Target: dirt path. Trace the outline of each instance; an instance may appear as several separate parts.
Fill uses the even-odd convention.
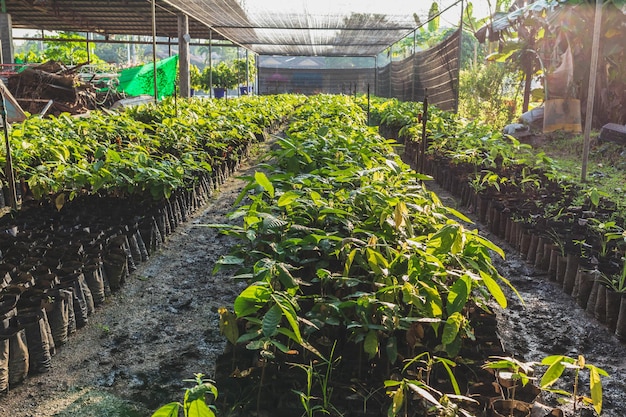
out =
[[[564,292],[559,283],[550,280],[546,273],[536,271],[532,265],[521,258],[518,252],[505,241],[490,233],[486,227],[478,223],[475,216],[457,205],[456,199],[435,184],[427,184],[438,194],[444,203],[465,212],[475,223],[471,228],[478,228],[481,234],[495,243],[505,251],[506,259],[495,257],[494,262],[501,274],[509,279],[522,297],[523,302],[511,291],[507,291],[508,305],[507,309],[501,309],[494,303],[494,309],[498,317],[498,330],[504,349],[518,359],[524,361],[540,361],[548,355],[565,355],[576,358],[580,355],[584,356],[587,363],[600,367],[609,373],[609,378],[602,378],[603,392],[603,417],[626,417],[626,344],[619,341],[616,336],[608,331],[607,327],[589,315],[576,303],[575,299]],[[566,372],[558,388],[571,392],[573,385],[573,378]],[[589,395],[588,373],[581,373],[581,385],[585,395]],[[542,393],[543,400],[553,406],[557,404],[557,397],[549,393]],[[566,416],[573,416],[571,407],[563,405]],[[583,410],[582,416],[593,416],[590,410]],[[546,367],[536,367],[540,377]]]
[[[122,288],[89,318],[89,324],[74,335],[67,344],[59,349],[52,362],[52,370],[47,374],[31,377],[0,400],[0,417],[60,417],[149,416],[159,405],[182,398],[183,379],[192,378],[195,372],[213,376],[216,358],[224,349],[224,338],[219,334],[217,307],[231,304],[245,284],[233,282],[228,274],[211,275],[214,263],[233,242],[201,224],[224,222],[244,182],[232,177],[226,181],[207,207],[171,235],[163,249],[140,267]],[[507,261],[496,261],[502,273],[517,287],[525,301],[524,306],[510,293],[510,307],[506,311],[498,310],[500,333],[506,348],[522,360],[538,360],[550,354],[584,355],[587,361],[607,370],[612,377],[604,380],[604,416],[626,417],[626,346],[606,331],[605,327],[589,317],[547,277],[538,276],[506,243],[485,231],[484,235],[506,249]],[[455,206],[456,202],[444,191],[437,189],[445,204]]]

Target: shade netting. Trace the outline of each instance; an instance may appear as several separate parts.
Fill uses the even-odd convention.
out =
[[[150,95],[154,95],[154,64],[150,63],[145,65],[129,68],[122,71],[119,78],[119,85],[118,90],[125,92],[129,96],[137,96],[146,94]],[[168,96],[174,95],[177,72],[178,54],[156,62],[157,80],[157,91],[158,99]]]

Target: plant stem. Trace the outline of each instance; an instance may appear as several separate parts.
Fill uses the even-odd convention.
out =
[[[260,414],[260,406],[262,390],[265,375],[266,365],[265,359],[262,360],[265,362],[263,362],[261,374],[257,396],[257,403],[256,408],[257,416],[261,415]]]
[[[577,368],[575,373],[575,377],[573,391],[573,409],[574,413],[576,413],[577,393],[578,385],[579,373],[579,369]]]

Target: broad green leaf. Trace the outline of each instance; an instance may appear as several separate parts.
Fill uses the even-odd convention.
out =
[[[285,263],[276,263],[276,269],[278,273],[278,277],[281,283],[286,289],[293,288],[297,288],[298,285],[293,276],[287,267]]]
[[[234,345],[237,341],[239,337],[239,331],[235,315],[227,309],[223,307],[218,308],[218,313],[220,317],[219,325],[220,331],[227,339],[230,343]]]
[[[179,413],[179,409],[181,406],[181,404],[177,402],[171,402],[161,407],[153,413],[151,417],[178,417]]]
[[[599,369],[593,366],[589,366],[588,368],[590,371],[590,386],[591,396],[593,407],[597,414],[600,415],[602,410],[602,405],[603,399],[601,378],[600,376]]]
[[[458,279],[449,289],[446,308],[447,312],[449,315],[455,312],[461,312],[465,306],[469,299],[470,292],[471,286],[471,279],[468,275],[464,275]]]
[[[271,290],[267,285],[257,284],[253,284],[248,287],[235,299],[234,306],[235,314],[239,317],[243,317],[254,313],[260,309],[266,303],[271,299]]]
[[[269,194],[271,198],[274,198],[274,195],[275,191],[272,183],[271,182],[263,172],[255,172],[254,178],[257,183]]]
[[[395,336],[392,336],[388,338],[386,345],[386,352],[390,363],[394,365],[397,360],[398,356],[398,351],[397,340]]]
[[[267,311],[263,317],[262,324],[262,329],[264,336],[269,337],[273,337],[277,332],[278,327],[282,318],[282,310],[278,305],[274,305]]]
[[[300,197],[300,194],[294,191],[290,191],[283,193],[280,197],[276,203],[280,207],[288,206],[290,205]]]
[[[328,133],[329,131],[329,127],[325,125],[319,128],[317,132],[317,135],[321,137],[325,137]]]
[[[189,404],[185,404],[185,417],[215,417],[213,412],[207,405],[203,398],[199,398],[190,402]]]
[[[541,388],[544,389],[549,387],[555,383],[561,376],[566,366],[562,363],[566,357],[562,355],[557,355],[544,358],[541,362],[542,365],[550,365],[542,377],[540,383]]]
[[[402,388],[398,388],[394,393],[392,397],[392,403],[388,410],[387,417],[396,417],[400,412],[404,403],[404,392]]]
[[[502,308],[506,308],[507,304],[507,300],[505,295],[497,282],[487,273],[481,270],[480,273],[481,278],[488,290],[495,300]]]
[[[591,203],[594,205],[592,206],[598,206],[598,205],[600,202],[600,194],[596,188],[592,189],[590,195],[589,195]]]
[[[503,259],[505,259],[505,254],[503,250],[499,247],[489,240],[475,233],[472,237],[475,240],[489,249],[495,252]]]
[[[442,338],[442,343],[445,345],[452,343],[456,338],[461,327],[464,321],[464,317],[458,312],[454,312],[453,314],[449,316],[445,323]]]
[[[284,315],[288,321],[293,331],[296,338],[295,341],[301,344],[302,340],[301,332],[299,328],[298,317],[294,307],[288,299],[292,297],[276,292],[270,295],[279,307]]]
[[[364,343],[364,350],[368,355],[370,360],[374,358],[374,357],[378,352],[379,348],[378,335],[375,330],[369,330],[365,338]]]
[[[436,255],[440,254],[457,253],[459,252],[462,246],[462,233],[460,233],[460,225],[449,224],[444,226],[431,237],[428,242],[428,247],[431,248],[433,254]]]

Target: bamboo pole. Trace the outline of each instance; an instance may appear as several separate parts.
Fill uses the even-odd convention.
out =
[[[583,155],[581,175],[581,181],[586,183],[587,177],[587,169],[590,147],[590,134],[592,122],[596,83],[597,72],[600,44],[600,37],[602,14],[602,7],[603,3],[601,0],[597,0],[596,3],[594,25],[591,60],[587,100],[585,125],[584,132],[584,138]]]

